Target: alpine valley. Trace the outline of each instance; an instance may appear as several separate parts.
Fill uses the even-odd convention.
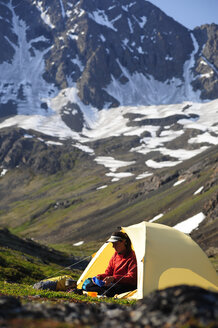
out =
[[[218,190],[217,186],[218,174],[218,24],[202,25],[190,31],[147,0],[0,0],[0,225],[21,237],[28,237],[53,246],[58,244],[79,245],[103,240],[118,226],[126,226],[143,220],[160,223],[175,227],[191,234],[192,238],[211,256],[218,257]]]

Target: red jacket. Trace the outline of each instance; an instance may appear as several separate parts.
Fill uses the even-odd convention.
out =
[[[121,254],[120,256],[116,251],[114,254],[111,259],[110,258],[109,264],[104,274],[99,274],[97,277],[102,280],[106,277],[111,276],[115,278],[114,282],[118,282],[118,280],[120,284],[124,284],[137,285],[137,263],[135,253],[133,250],[126,256]],[[121,280],[119,278],[123,277]]]

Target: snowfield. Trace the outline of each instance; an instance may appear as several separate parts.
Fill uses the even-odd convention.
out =
[[[185,233],[190,234],[193,230],[197,229],[199,225],[206,217],[202,212],[201,212],[192,217],[181,222],[174,226],[174,228]]]
[[[28,26],[17,14],[11,0],[6,5],[11,15],[12,21],[11,31],[16,35],[17,41],[8,40],[14,51],[14,55],[11,61],[0,63],[0,104],[7,107],[11,102],[15,105],[16,115],[1,120],[0,128],[12,126],[17,126],[27,130],[32,129],[48,136],[55,137],[59,139],[55,144],[61,147],[65,139],[72,139],[72,147],[76,147],[89,154],[92,159],[110,171],[105,173],[116,181],[122,178],[130,177],[141,179],[152,175],[154,170],[161,168],[174,166],[204,151],[210,146],[218,144],[218,100],[201,102],[200,93],[193,90],[192,83],[195,78],[192,70],[195,64],[195,56],[199,49],[197,41],[191,32],[193,50],[188,59],[183,66],[183,78],[172,78],[162,82],[155,80],[153,76],[143,74],[139,72],[130,73],[127,67],[123,66],[117,56],[116,62],[127,82],[122,83],[112,75],[110,81],[103,89],[120,103],[120,107],[108,109],[111,104],[105,104],[99,112],[94,106],[84,104],[79,97],[76,84],[69,76],[67,77],[68,87],[60,90],[51,83],[46,82],[43,76],[45,69],[45,58],[52,46],[46,36],[40,36],[34,39],[28,39]],[[151,158],[146,158],[143,170],[136,175],[130,172],[130,166],[134,165],[134,161],[124,162],[119,158],[95,156],[95,150],[89,146],[89,142],[117,136],[137,136],[141,139],[138,145],[126,151],[146,156],[155,152],[160,154],[160,159],[156,160]],[[106,27],[110,31],[117,31],[117,23],[122,19],[122,15],[110,18],[111,6],[107,12],[99,9],[88,12],[90,19],[98,25]],[[78,114],[79,109],[85,125],[80,133],[72,130],[62,119],[63,113],[67,118],[70,113],[71,118]],[[84,10],[69,3],[65,7],[62,0],[59,0],[60,6],[60,15],[64,18],[73,15],[80,17],[84,15]],[[181,138],[190,129],[196,130],[196,134],[188,139],[184,148],[174,149],[167,145],[177,138]],[[51,22],[48,9],[44,8],[42,2],[34,0],[34,4],[39,11],[43,21],[52,31],[55,27]],[[132,51],[136,44],[126,36],[119,45]],[[77,53],[72,53],[71,61],[78,66],[81,72],[85,69]],[[178,117],[177,123],[181,128],[173,129],[173,123],[152,124],[152,120],[158,121],[171,122],[170,117]],[[79,38],[76,33],[77,23],[67,31],[68,38]],[[141,29],[147,22],[147,17],[143,15],[134,20]],[[202,56],[203,65],[208,66],[217,74],[217,70]],[[134,32],[134,27],[130,18],[128,18],[129,36]],[[126,6],[121,6],[122,12],[127,12],[135,2]],[[103,44],[106,40],[106,35],[100,34],[100,38]],[[68,107],[67,104],[76,104],[78,109]],[[136,46],[139,54],[143,53],[142,47]],[[170,61],[174,59],[170,56],[166,56],[165,60]],[[116,172],[126,166],[126,172]],[[38,41],[41,45],[40,51],[36,46]],[[48,145],[54,145],[54,141],[50,141]],[[142,33],[141,40],[146,36]],[[130,115],[135,118],[130,119]]]
[[[58,111],[50,116],[38,115],[17,115],[7,119],[0,124],[0,128],[12,126],[18,126],[24,129],[31,129],[53,137],[58,137],[60,141],[57,145],[61,146],[61,141],[68,139],[72,139],[72,147],[78,148],[92,156],[98,165],[103,165],[110,170],[107,175],[112,176],[114,182],[122,178],[134,176],[128,172],[119,172],[119,175],[114,173],[120,168],[133,165],[135,162],[127,162],[111,157],[99,156],[95,158],[95,151],[89,146],[89,142],[117,136],[136,136],[140,137],[140,144],[138,147],[129,149],[129,152],[134,152],[146,155],[151,152],[158,151],[165,156],[170,156],[170,159],[158,162],[150,159],[145,162],[145,171],[134,177],[138,179],[152,175],[152,170],[165,167],[172,167],[204,151],[211,146],[218,144],[218,100],[203,103],[185,102],[180,104],[141,106],[122,106],[117,108],[107,109],[94,113],[97,114],[89,121],[91,127],[83,129],[81,133],[76,132],[70,129],[63,121]],[[177,120],[181,126],[181,130],[176,131],[172,128],[173,124],[164,126],[156,125],[144,125],[142,122],[141,126],[133,124],[148,119],[165,119],[174,115],[184,115],[188,118]],[[182,136],[189,129],[194,129],[198,132],[196,137],[190,137],[187,143],[195,147],[189,150],[181,148],[179,149],[167,149],[166,143]],[[135,114],[139,116],[131,121],[126,114]],[[56,101],[56,108],[61,108],[61,102]],[[149,134],[149,137],[141,137],[145,132]],[[162,132],[158,133],[161,126]]]

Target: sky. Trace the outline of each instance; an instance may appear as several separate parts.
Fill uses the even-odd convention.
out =
[[[218,0],[148,0],[158,7],[168,15],[172,17],[177,21],[183,25],[191,30],[198,26],[205,24],[209,24],[214,23],[218,24]]]

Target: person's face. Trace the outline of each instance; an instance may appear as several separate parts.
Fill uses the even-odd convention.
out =
[[[125,240],[121,240],[123,241],[119,241],[112,243],[113,245],[113,247],[118,254],[122,254],[126,252],[126,249]]]

